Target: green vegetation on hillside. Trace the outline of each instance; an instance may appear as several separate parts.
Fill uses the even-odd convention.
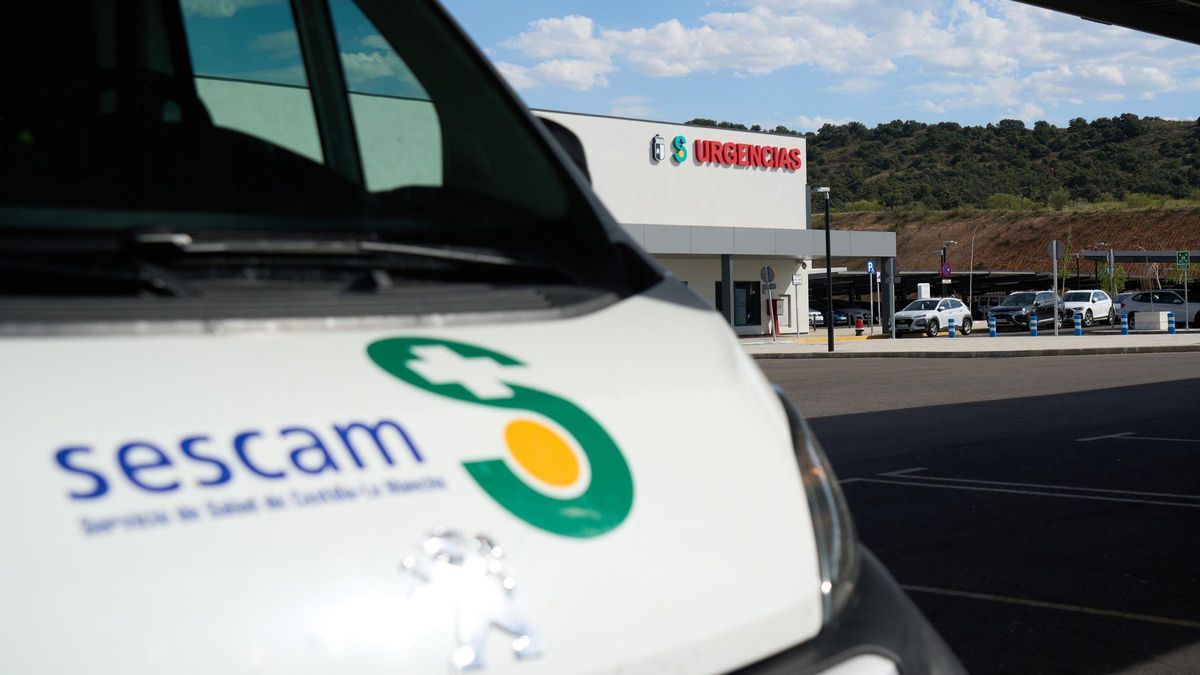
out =
[[[932,124],[896,120],[870,129],[858,122],[823,126],[818,132],[803,134],[779,125],[773,130],[697,117],[686,124],[799,136],[807,138],[809,184],[832,186],[832,203],[838,210],[925,209],[957,209],[965,207],[1017,210],[1033,209],[1146,208],[1200,202],[1200,122],[1180,122],[1127,114],[1112,118],[1099,118],[1091,122],[1077,117],[1064,129],[1039,120],[1030,130],[1021,120],[1006,119],[986,126],[964,126],[951,122]]]

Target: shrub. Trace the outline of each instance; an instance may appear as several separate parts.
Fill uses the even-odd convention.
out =
[[[1166,205],[1167,198],[1160,195],[1137,193],[1128,193],[1125,198],[1125,203],[1128,208],[1161,208]]]
[[[845,211],[854,212],[876,212],[884,210],[884,206],[877,201],[864,199],[848,202],[844,208]]]
[[[1060,211],[1066,207],[1070,200],[1070,192],[1064,188],[1060,188],[1051,192],[1048,197],[1047,203],[1049,207],[1055,210]]]
[[[1034,202],[1028,198],[1006,193],[996,193],[987,198],[985,204],[986,208],[990,210],[1030,210],[1036,207]]]

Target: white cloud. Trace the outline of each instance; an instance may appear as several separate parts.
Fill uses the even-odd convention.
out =
[[[578,15],[538,19],[519,34],[499,44],[511,55],[502,73],[526,87],[539,83],[581,90],[607,86],[609,76],[623,70],[651,77],[679,77],[722,70],[741,77],[761,76],[789,68],[810,68],[834,75],[838,81],[824,90],[842,94],[870,93],[887,84],[887,75],[900,70],[913,85],[906,106],[932,111],[990,107],[1023,115],[1060,105],[1116,100],[1116,96],[1145,98],[1176,90],[1192,90],[1200,79],[1200,57],[1194,47],[1116,27],[1104,27],[1067,15],[1006,0],[731,0],[732,9],[641,26],[614,28],[598,26],[592,18]]]
[[[294,30],[289,29],[258,36],[248,44],[252,49],[266,54],[268,58],[279,60],[298,56],[299,52],[298,39]]]
[[[820,116],[814,116],[800,115],[794,119],[794,127],[800,131],[816,131],[826,124],[841,125],[849,122],[852,118],[831,118]]]
[[[182,0],[181,6],[185,14],[192,16],[208,18],[228,18],[234,16],[238,10],[276,2],[282,2],[282,0]]]
[[[650,117],[654,114],[654,110],[650,105],[651,99],[645,96],[631,95],[627,95],[608,100],[610,106],[608,114],[616,116],[626,117],[645,118]]]
[[[497,61],[493,63],[497,69],[513,89],[520,90],[533,88],[541,85],[528,68],[512,63],[501,61]]]
[[[360,44],[363,46],[371,49],[387,51],[392,51],[392,48],[385,38],[381,35],[376,33],[368,35],[360,39]]]
[[[608,64],[580,59],[560,59],[541,62],[531,70],[539,80],[554,85],[577,90],[586,90],[596,87],[606,87],[608,82],[604,74],[612,72],[617,68]]]

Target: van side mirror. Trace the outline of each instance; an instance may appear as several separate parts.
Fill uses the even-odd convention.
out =
[[[591,179],[583,144],[576,134],[563,125],[553,120],[537,116],[538,120],[554,138],[587,179],[590,183]]]

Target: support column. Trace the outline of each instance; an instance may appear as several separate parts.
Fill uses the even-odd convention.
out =
[[[728,324],[732,327],[734,324],[734,303],[733,256],[730,254],[722,254],[720,262],[721,272],[721,292],[722,296],[721,300],[722,312]]]
[[[881,294],[882,330],[884,334],[891,334],[892,328],[892,321],[895,310],[895,282],[898,271],[895,258],[890,258],[881,259]]]

